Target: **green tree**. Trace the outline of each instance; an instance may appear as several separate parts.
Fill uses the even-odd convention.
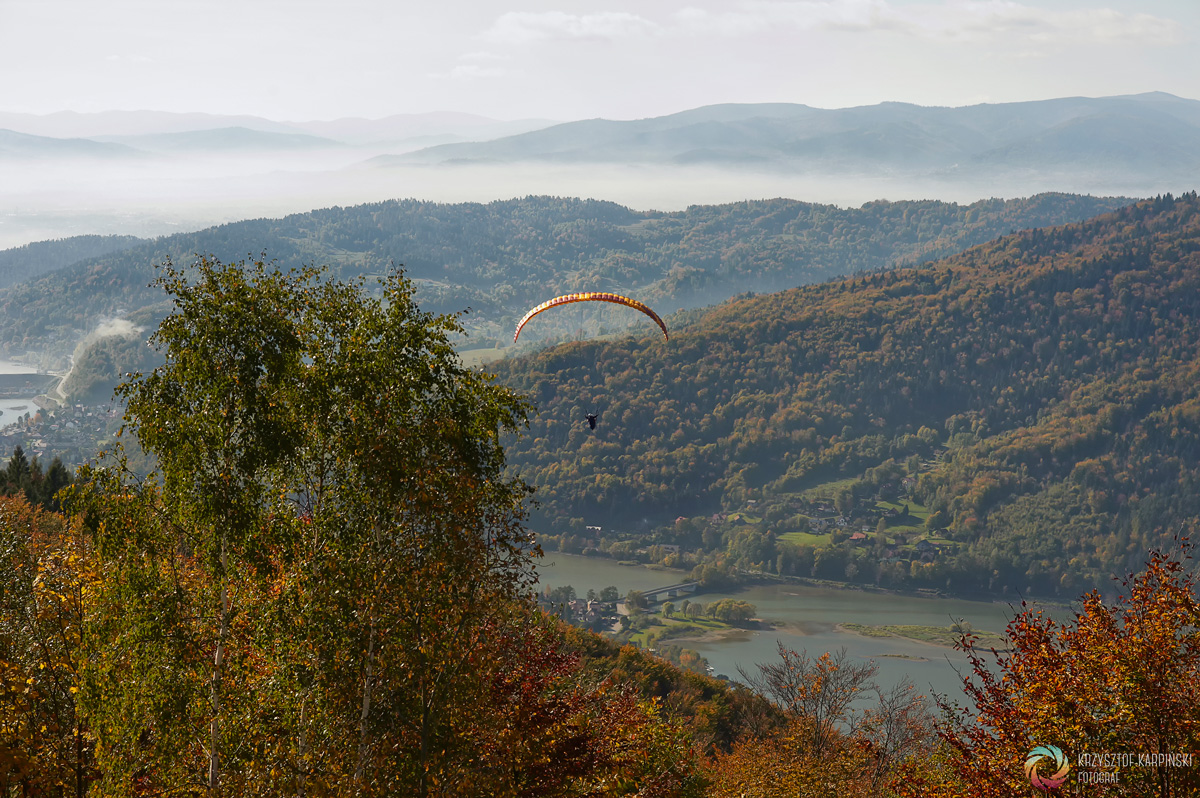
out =
[[[574,586],[566,585],[554,588],[548,591],[545,598],[550,605],[550,611],[557,615],[568,623],[574,623],[575,619],[574,613],[570,605],[577,598]]]
[[[7,466],[5,475],[7,481],[11,486],[19,488],[28,477],[31,471],[29,462],[22,448],[18,444],[15,448]]]
[[[530,585],[531,541],[520,525],[527,488],[506,476],[499,435],[523,425],[527,406],[516,395],[460,364],[449,339],[461,329],[454,317],[425,314],[415,306],[412,284],[393,271],[373,296],[362,283],[338,283],[312,268],[283,274],[262,261],[227,265],[202,257],[189,272],[165,265],[159,283],[173,299],[173,310],[152,338],[166,356],[166,364],[123,385],[128,427],[158,460],[157,482],[135,483],[117,469],[90,472],[78,505],[96,530],[102,561],[101,594],[84,688],[87,712],[94,719],[106,788],[119,795],[137,778],[168,792],[203,785],[210,795],[320,791],[426,795],[439,784],[455,783],[471,765],[472,708],[487,698],[481,673],[503,664],[486,654],[485,623]],[[146,642],[131,649],[120,642],[133,636]]]
[[[937,531],[947,526],[950,522],[950,517],[944,510],[938,509],[930,514],[926,520],[924,528],[928,531]]]
[[[723,622],[735,624],[744,624],[756,615],[757,609],[753,604],[745,601],[727,598],[710,603],[707,608],[707,613],[710,617]]]
[[[39,489],[38,503],[48,509],[56,511],[60,509],[58,497],[59,491],[71,484],[73,480],[73,476],[59,457],[54,457],[46,472]]]

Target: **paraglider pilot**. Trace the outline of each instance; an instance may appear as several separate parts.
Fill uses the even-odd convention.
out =
[[[595,430],[597,422],[597,418],[596,414],[592,413],[587,413],[586,418],[589,425],[590,429]]]

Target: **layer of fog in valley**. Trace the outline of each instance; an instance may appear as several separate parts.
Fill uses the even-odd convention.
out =
[[[486,201],[536,195],[605,199],[639,210],[679,210],[692,205],[781,197],[853,208],[872,200],[938,200],[967,203],[982,199],[1025,197],[1044,192],[1136,197],[1191,191],[1200,175],[1200,102],[1160,92],[939,108],[889,102],[855,108],[821,109],[790,103],[719,104],[637,120],[588,119],[559,123],[544,119],[497,120],[468,114],[403,114],[377,119],[346,118],[325,122],[281,122],[257,117],[139,112],[33,115],[0,112],[0,247],[83,233],[157,235],[232,221],[383,200],[412,198],[438,202]]]
[[[638,210],[679,210],[695,204],[713,204],[778,197],[854,208],[873,200],[935,199],[966,204],[980,199],[1030,196],[1045,191],[1136,197],[1192,190],[1191,184],[1166,185],[1160,180],[1117,179],[1103,174],[1014,173],[984,181],[885,174],[819,174],[706,166],[493,164],[409,165],[375,166],[345,149],[291,154],[140,161],[123,164],[70,161],[5,163],[0,189],[0,249],[38,241],[88,234],[167,235],[250,218],[273,217],[320,208],[410,198],[439,202],[484,202],[536,195],[607,199]]]

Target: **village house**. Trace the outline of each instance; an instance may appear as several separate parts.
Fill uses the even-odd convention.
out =
[[[921,539],[915,546],[916,551],[920,554],[921,561],[928,562],[936,559],[940,549],[939,545],[931,542],[925,539]]]

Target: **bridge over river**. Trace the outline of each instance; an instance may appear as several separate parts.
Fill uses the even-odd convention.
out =
[[[685,582],[649,590],[641,591],[643,595],[649,603],[658,603],[684,595],[690,595],[695,593],[699,585],[699,582]]]

